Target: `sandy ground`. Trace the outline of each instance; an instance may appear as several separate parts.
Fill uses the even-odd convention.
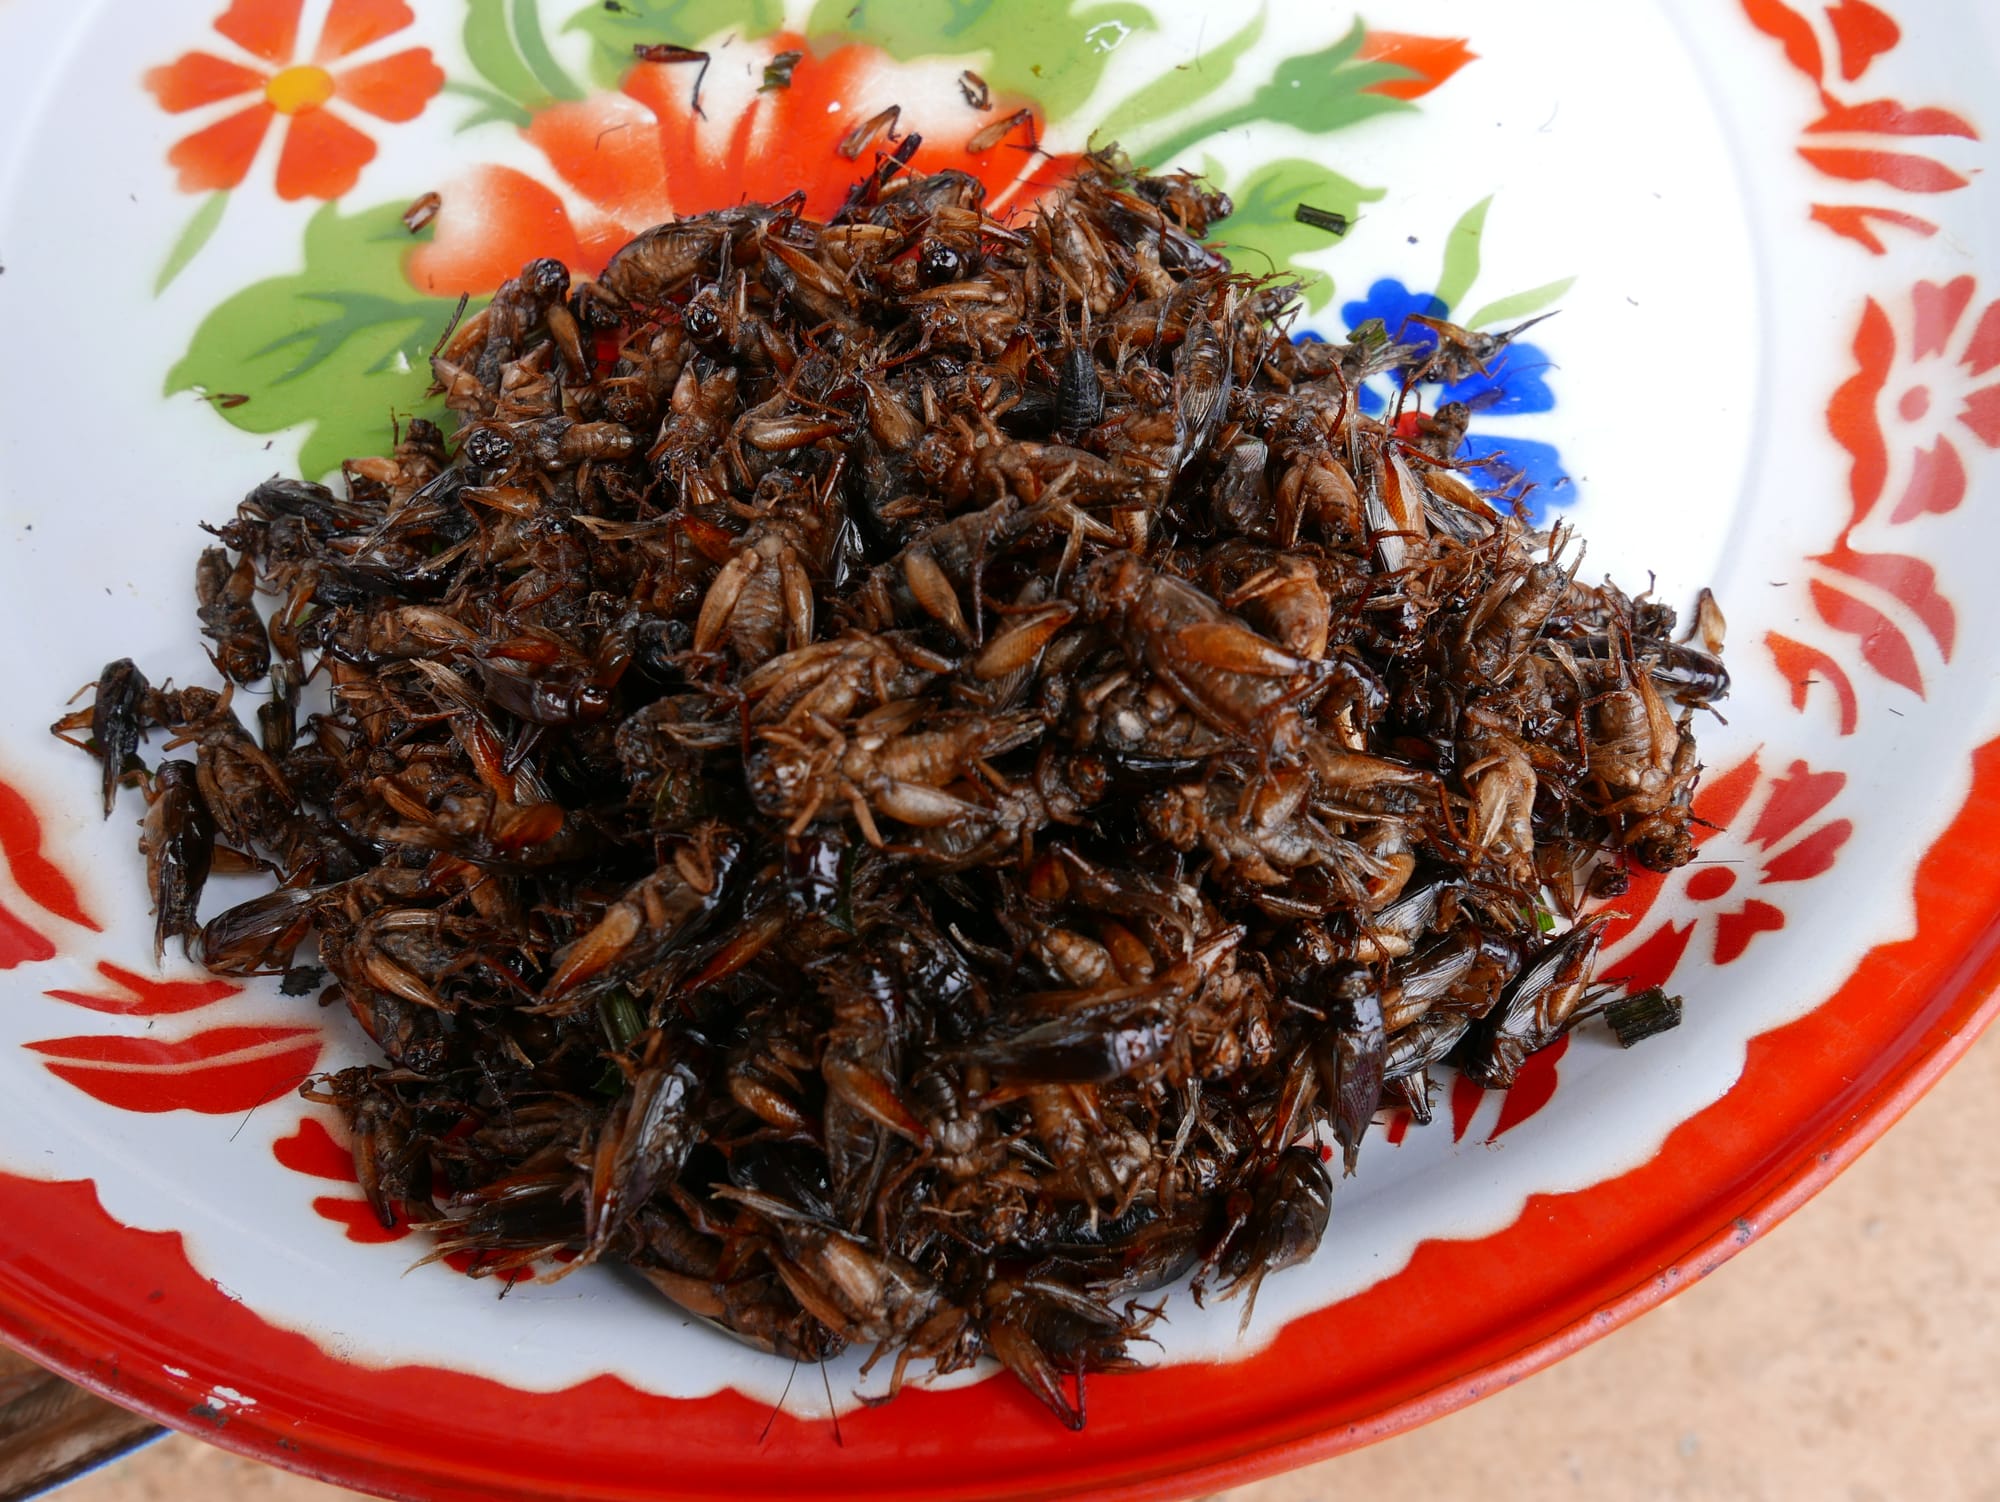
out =
[[[1541,1502],[1564,1496],[1597,1499],[1828,1499],[1832,1502],[2000,1500],[2000,1224],[2000,1179],[1991,1144],[2000,1137],[2000,1036],[1984,1042],[1878,1146],[1811,1205],[1700,1286],[1554,1368],[1438,1423],[1351,1455],[1225,1494],[1229,1502],[1330,1502],[1337,1497],[1477,1497],[1482,1502]],[[222,1498],[328,1502],[347,1493],[227,1455],[178,1435],[63,1489],[61,1502],[186,1502]]]

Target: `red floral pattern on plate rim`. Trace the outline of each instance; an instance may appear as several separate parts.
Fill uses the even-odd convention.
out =
[[[1899,1116],[1992,1019],[2000,970],[2000,740],[1975,752],[1972,796],[1916,872],[1917,936],[1870,952],[1836,995],[1802,1020],[1752,1041],[1743,1078],[1722,1100],[1678,1126],[1667,1150],[1628,1175],[1571,1195],[1537,1195],[1513,1227],[1476,1241],[1424,1243],[1406,1270],[1335,1306],[1293,1322],[1223,1390],[1196,1364],[1093,1385],[1092,1428],[1063,1447],[1053,1476],[1034,1472],[1040,1414],[1004,1384],[906,1395],[897,1405],[844,1418],[852,1449],[828,1485],[824,1425],[780,1417],[757,1460],[768,1494],[915,1496],[905,1476],[924,1475],[922,1494],[1155,1495],[1230,1484],[1417,1424],[1559,1357],[1705,1273],[1794,1208]],[[383,1372],[340,1419],[325,1418],[322,1394],[350,1370],[301,1338],[275,1330],[191,1271],[173,1233],[134,1232],[106,1218],[89,1183],[40,1183],[0,1174],[0,1204],[38,1232],[0,1288],[0,1332],[81,1380],[180,1425],[216,1424],[218,1442],[348,1482],[439,1497],[656,1496],[651,1458],[614,1445],[671,1412],[678,1432],[721,1458],[688,1457],[677,1483],[685,1495],[746,1496],[740,1460],[766,1411],[731,1391],[691,1403],[653,1398],[607,1376],[534,1400],[528,1425],[511,1388],[416,1366]],[[1852,457],[1852,514],[1814,566],[1809,592],[1831,649],[1772,635],[1764,644],[1804,710],[1815,682],[1830,684],[1843,736],[1856,729],[1860,700],[1840,655],[1919,697],[1927,690],[1915,637],[1932,663],[1951,659],[1956,618],[1921,557],[1856,548],[1863,525],[1901,527],[1956,508],[1967,490],[1961,443],[2000,447],[2000,388],[1982,380],[2000,361],[2000,301],[1968,320],[1977,284],[1963,278],[1867,303],[1854,341],[1856,371],[1833,396],[1828,429]],[[125,1110],[207,1109],[217,1079],[246,1101],[282,1094],[271,1059],[300,1074],[319,1053],[314,1030],[229,1026],[170,1040],[76,1037],[31,1045],[60,1077]],[[1820,89],[1825,113],[1805,134],[1978,138],[1956,114],[1884,100],[1843,104],[1829,91],[1832,73],[1852,84],[1901,39],[1895,21],[1865,0],[1824,6],[1825,26],[1777,0],[1741,0],[1746,13]],[[1845,774],[1759,753],[1707,780],[1701,811],[1764,852],[1758,887],[1824,875],[1852,831],[1849,820],[1825,817]],[[1721,867],[1699,867],[1637,884],[1611,944],[1633,986],[1664,978],[1700,936],[1715,964],[1731,963],[1785,914]],[[0,846],[18,891],[47,915],[80,929],[98,929],[42,847],[31,805],[0,783]],[[1825,176],[1917,193],[1957,191],[1966,181],[1934,157],[1808,140],[1798,153]],[[46,994],[92,1011],[151,1016],[198,1009],[235,990],[217,982],[158,982],[105,961],[97,967],[110,990]],[[310,1117],[272,1150],[298,1173],[350,1185],[337,1140]],[[1930,235],[1932,222],[1879,204],[1814,206],[1813,218],[1881,255],[1872,222]],[[1531,1116],[1555,1092],[1557,1049],[1501,1102],[1487,1142]],[[0,906],[0,969],[48,958],[56,948],[35,924]],[[468,1443],[448,1458],[412,1448],[406,1411],[452,1410]],[[230,1417],[200,1400],[208,1387],[246,1369],[291,1377]],[[1196,1406],[1229,1442],[1160,1440],[1150,1416]],[[359,1239],[390,1238],[351,1191],[313,1204]],[[1475,1091],[1451,1101],[1454,1136],[1465,1136],[1483,1100]],[[921,1450],[942,1444],[952,1467],[926,1471]],[[1325,1378],[1318,1355],[1342,1350],[1339,1382]],[[507,1453],[504,1475],[479,1455]]]
[[[1859,724],[1860,698],[1844,657],[1855,658],[1867,673],[1920,699],[1927,697],[1929,677],[1951,661],[1957,648],[1957,611],[1938,588],[1936,568],[1919,553],[1935,519],[1958,509],[1967,494],[1966,445],[2000,450],[2000,299],[1989,301],[1975,317],[1979,286],[1969,274],[1944,283],[1920,279],[1905,294],[1866,298],[1853,340],[1854,372],[1835,390],[1827,409],[1827,430],[1850,457],[1850,513],[1823,551],[1805,558],[1806,590],[1818,643],[1771,631],[1763,642],[1798,710],[1806,708],[1814,687],[1825,684],[1834,702],[1839,735],[1851,736]]]
[[[1752,25],[1779,42],[1788,63],[1815,86],[1822,114],[1803,125],[1796,154],[1832,184],[1836,193],[1859,192],[1872,196],[1873,202],[1813,203],[1811,220],[1881,256],[1889,250],[1879,231],[1892,228],[1923,238],[1937,234],[1938,224],[1913,209],[1929,196],[1960,191],[1970,180],[1936,155],[1950,138],[1978,141],[1979,132],[1958,113],[1935,106],[1911,107],[1896,98],[1842,99],[1834,89],[1864,83],[1875,61],[1901,44],[1903,30],[1895,18],[1867,0],[1838,0],[1834,3],[1796,8],[1779,0],[1739,0]]]

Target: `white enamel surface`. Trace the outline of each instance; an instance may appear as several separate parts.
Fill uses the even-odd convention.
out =
[[[1242,131],[1206,148],[1229,165],[1322,150],[1345,175],[1391,191],[1323,261],[1341,285],[1321,327],[1380,276],[1429,287],[1450,225],[1477,199],[1496,194],[1471,305],[1575,273],[1561,316],[1535,334],[1556,360],[1554,413],[1506,420],[1506,433],[1558,442],[1580,484],[1570,514],[1589,541],[1589,568],[1639,588],[1649,566],[1672,601],[1712,583],[1728,612],[1735,685],[1727,726],[1701,727],[1706,762],[1725,768],[1759,745],[1771,771],[1801,757],[1850,776],[1823,818],[1855,823],[1834,874],[1788,894],[1788,923],[1723,970],[1683,963],[1687,1025],[1630,1055],[1581,1035],[1563,1062],[1553,1104],[1490,1148],[1491,1099],[1458,1145],[1442,1124],[1367,1148],[1317,1259],[1264,1285],[1248,1340],[1237,1337],[1237,1311],[1172,1300],[1161,1360],[1240,1355],[1283,1324],[1398,1269],[1423,1238],[1475,1236],[1509,1224],[1531,1192],[1583,1188],[1645,1160],[1675,1124],[1728,1090],[1751,1037],[1800,1015],[1832,991],[1868,946],[1909,934],[1912,863],[1963,801],[1970,748],[2000,731],[1993,468],[1970,442],[1973,494],[1961,508],[1887,533],[1878,517],[1855,545],[1929,557],[1958,612],[1958,656],[1947,665],[1918,633],[1927,700],[1859,671],[1860,732],[1838,738],[1824,694],[1797,713],[1760,643],[1770,629],[1833,646],[1805,611],[1806,555],[1828,546],[1847,512],[1847,458],[1825,431],[1825,398],[1847,373],[1863,292],[1976,274],[1980,308],[2000,291],[1994,197],[1984,184],[1921,205],[1944,229],[1898,262],[1897,280],[1804,218],[1820,185],[1793,153],[1811,92],[1726,0],[1607,6],[1599,0],[1390,0],[1367,8],[1373,27],[1469,37],[1482,59],[1410,112],[1317,141],[1279,129]],[[82,1012],[43,997],[49,987],[93,988],[96,959],[140,966],[151,944],[129,800],[108,826],[94,816],[95,767],[43,729],[103,660],[130,654],[156,679],[205,677],[188,587],[202,518],[222,518],[251,483],[294,466],[297,440],[240,434],[187,394],[162,398],[163,375],[205,310],[246,282],[292,268],[312,208],[245,189],[207,252],[157,301],[151,279],[195,202],[174,189],[163,154],[183,130],[135,87],[141,70],[200,44],[216,4],[97,7],[0,0],[0,454],[0,639],[11,644],[0,716],[0,761],[46,816],[50,851],[83,876],[85,903],[109,928],[103,938],[62,931],[63,957],[0,976],[0,1168],[45,1178],[92,1178],[112,1215],[135,1227],[182,1231],[193,1264],[267,1318],[360,1365],[420,1361],[546,1391],[610,1371],[654,1393],[694,1396],[727,1385],[775,1401],[788,1367],[695,1327],[604,1271],[507,1296],[435,1266],[405,1273],[418,1244],[355,1245],[309,1206],[334,1187],[281,1168],[269,1150],[305,1109],[289,1096],[243,1118],[114,1112],[48,1074],[20,1043],[78,1033],[180,1033],[234,1021],[312,1020],[313,1006],[262,987],[198,1015],[131,1020]],[[1901,5],[1909,38],[1869,86],[1974,112],[1993,98],[1995,23],[1982,6]],[[537,162],[503,125],[455,138],[443,99],[412,125],[371,129],[382,148],[351,202],[415,198],[456,161]],[[1128,39],[1103,85],[1103,101],[1214,44],[1192,6],[1161,37]],[[1303,5],[1280,9],[1256,57],[1306,50],[1346,30],[1348,14]],[[435,14],[409,33],[459,72],[456,38]],[[356,1035],[331,1017],[328,1067],[364,1057]],[[1768,857],[1723,835],[1702,856],[1751,868]],[[1984,165],[1983,147],[1951,141],[1945,154],[1962,168]],[[788,1408],[824,1408],[817,1384],[797,1383]],[[254,1372],[216,1400],[254,1403]],[[832,1378],[842,1399],[859,1384],[850,1367]],[[1989,46],[1955,29],[1977,15]]]

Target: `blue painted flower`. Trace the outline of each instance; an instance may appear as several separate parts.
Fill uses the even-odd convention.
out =
[[[1519,495],[1532,524],[1542,524],[1550,509],[1573,501],[1576,489],[1555,445],[1489,431],[1488,418],[1553,411],[1556,399],[1544,376],[1552,363],[1543,348],[1523,341],[1508,346],[1488,364],[1487,371],[1450,384],[1432,382],[1413,388],[1427,412],[1451,402],[1464,402],[1472,411],[1472,431],[1458,451],[1458,458],[1477,465],[1486,487]],[[1437,334],[1411,317],[1448,318],[1450,309],[1433,294],[1412,291],[1399,281],[1385,278],[1372,284],[1365,298],[1343,304],[1340,312],[1349,331],[1375,318],[1381,320],[1391,338],[1417,347],[1424,355],[1436,347]],[[1371,377],[1358,392],[1361,410],[1376,416],[1386,410],[1400,389],[1400,370]]]

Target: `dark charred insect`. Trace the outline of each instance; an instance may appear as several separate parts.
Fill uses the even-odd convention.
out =
[[[1698,642],[1703,651],[1711,657],[1719,658],[1723,650],[1726,627],[1724,615],[1712,592],[1706,587],[1699,592],[1694,618],[1690,623],[1685,641]]]
[[[214,858],[215,824],[203,798],[193,762],[170,759],[156,770],[140,837],[155,916],[155,955],[158,962],[169,937],[180,937],[189,953],[199,928],[195,913]]]
[[[1510,1088],[1527,1057],[1552,1043],[1579,1022],[1602,1009],[1602,998],[1594,995],[1591,983],[1592,969],[1603,931],[1603,920],[1590,920],[1549,943],[1523,970],[1468,1040],[1463,1071],[1484,1088]]]
[[[1101,1084],[1119,1080],[1159,1064],[1167,1055],[1175,1038],[1170,1024],[1159,1019],[1118,1023],[1082,1019],[1048,1022],[986,1045],[973,1057],[1001,1085]]]
[[[686,1064],[661,1061],[642,1066],[603,1124],[591,1149],[591,1179],[585,1206],[584,1244],[579,1261],[590,1262],[603,1254],[626,1225],[656,1193],[676,1180],[695,1142],[702,1087],[701,1079]],[[664,1051],[655,1033],[654,1049]]]
[[[635,43],[633,47],[633,55],[639,62],[657,64],[699,63],[690,99],[690,107],[697,116],[706,118],[700,102],[701,87],[712,59],[709,53],[669,43]]]
[[[1068,346],[1061,356],[1056,404],[1056,431],[1067,440],[1074,440],[1103,419],[1105,395],[1094,356],[1085,343]]]
[[[1329,976],[1312,989],[1312,997],[1327,1013],[1327,1027],[1314,1042],[1314,1057],[1321,1087],[1329,1098],[1330,1126],[1343,1151],[1345,1174],[1355,1172],[1362,1137],[1374,1115],[1381,1092],[1387,1038],[1379,983],[1369,969],[1350,965]]]
[[[281,974],[290,968],[292,955],[310,932],[317,919],[318,894],[305,888],[281,888],[216,915],[202,926],[195,950],[203,965],[213,972],[236,975]]]
[[[401,218],[406,230],[413,235],[419,233],[435,219],[442,205],[442,196],[434,191],[424,194],[410,204],[404,211]]]
[[[344,1010],[387,1061],[311,1082],[305,1093],[346,1118],[357,1180],[375,1214],[482,1277],[626,1266],[675,1309],[779,1356],[815,1362],[859,1342],[891,1394],[918,1364],[948,1373],[993,1358],[1066,1425],[1083,1425],[1088,1376],[1127,1370],[1155,1312],[1128,1300],[1183,1276],[1252,1310],[1261,1280],[1312,1255],[1378,1109],[1430,1118],[1433,1065],[1506,1089],[1537,1050],[1599,1016],[1627,1044],[1674,1025],[1680,1002],[1655,991],[1616,1001],[1595,975],[1605,921],[1589,904],[1694,854],[1697,714],[1727,692],[1720,610],[1704,596],[1683,635],[1665,601],[1586,581],[1568,529],[1536,530],[1459,455],[1473,409],[1366,413],[1355,393],[1370,377],[1451,380],[1489,366],[1521,331],[1364,327],[1343,343],[1291,343],[1295,282],[1235,271],[1208,242],[1230,202],[1187,175],[1146,176],[1112,149],[1085,156],[1029,216],[994,217],[973,175],[919,172],[896,106],[850,121],[841,154],[875,159],[824,223],[800,193],[657,224],[614,253],[596,281],[539,258],[442,332],[431,364],[453,431],[417,419],[329,486],[272,478],[245,495],[195,565],[198,621],[223,688],[151,683],[129,659],[110,663],[54,730],[99,757],[96,799],[136,784],[157,951],[177,936],[206,967]],[[1033,150],[1034,114],[966,125],[974,152]],[[268,888],[199,922],[206,877],[252,870]],[[637,48],[641,66],[707,65],[707,54],[663,43]],[[810,58],[778,53],[763,83],[783,89]]]
[[[1435,337],[1436,347],[1423,367],[1424,377],[1449,384],[1488,373],[1488,367],[1520,334],[1555,314],[1548,312],[1502,332],[1490,333],[1467,330],[1440,319],[1412,314],[1407,321],[1427,330]]]
[[[785,820],[788,834],[802,833],[817,819],[852,817],[869,843],[880,848],[888,843],[876,816],[880,815],[921,829],[986,818],[979,805],[947,789],[956,782],[980,775],[981,763],[1035,741],[1041,727],[1029,717],[965,714],[943,718],[924,730],[908,725],[901,706],[892,705],[842,727],[815,725],[809,729],[761,729],[744,765],[751,798],[765,816]]]
[[[1258,1183],[1242,1223],[1220,1249],[1215,1261],[1225,1277],[1223,1297],[1246,1294],[1241,1326],[1248,1328],[1259,1287],[1267,1275],[1306,1260],[1317,1248],[1330,1217],[1333,1186],[1316,1150],[1296,1145],[1285,1150]]]
[[[257,707],[261,748],[276,760],[288,755],[298,736],[299,673],[292,664],[281,660],[273,665],[270,675],[270,697]]]
[[[1111,553],[1091,565],[1077,586],[1085,617],[1103,623],[1124,645],[1129,661],[1162,683],[1192,714],[1219,733],[1287,758],[1305,750],[1305,736],[1296,706],[1309,694],[1320,676],[1316,665],[1277,646],[1227,614],[1215,601],[1181,579],[1148,569],[1130,553]]]
[[[1033,127],[1034,111],[1024,108],[985,126],[966,141],[964,149],[968,154],[978,154],[993,149],[1009,135],[1022,128],[1027,127],[1027,144],[1031,150],[1035,144]]]
[[[196,594],[203,632],[214,644],[213,653],[217,665],[231,681],[247,684],[264,677],[270,666],[270,646],[263,622],[254,605],[256,579],[254,565],[248,554],[241,557],[232,568],[224,548],[205,549],[197,563]]]
[[[836,145],[836,153],[849,160],[857,160],[877,136],[884,135],[892,142],[897,139],[895,127],[901,113],[899,105],[891,105],[874,115],[860,121],[847,132]]]
[[[959,75],[958,82],[961,93],[968,105],[976,110],[984,111],[991,108],[990,90],[984,79],[970,70],[965,70]]]
[[[93,695],[89,709],[76,711],[57,721],[52,729],[56,735],[90,751],[100,759],[103,812],[108,819],[113,810],[118,789],[134,759],[155,702],[152,688],[131,659],[120,659],[105,665],[95,682],[85,689]],[[88,731],[88,741],[76,741],[75,731]]]
[[[1684,643],[1635,637],[1631,642],[1633,654],[1658,687],[1680,703],[1712,704],[1726,698],[1731,685],[1729,673],[1715,653]],[[1574,656],[1583,661],[1610,661],[1616,658],[1621,646],[1607,636],[1587,636],[1565,643]]]

